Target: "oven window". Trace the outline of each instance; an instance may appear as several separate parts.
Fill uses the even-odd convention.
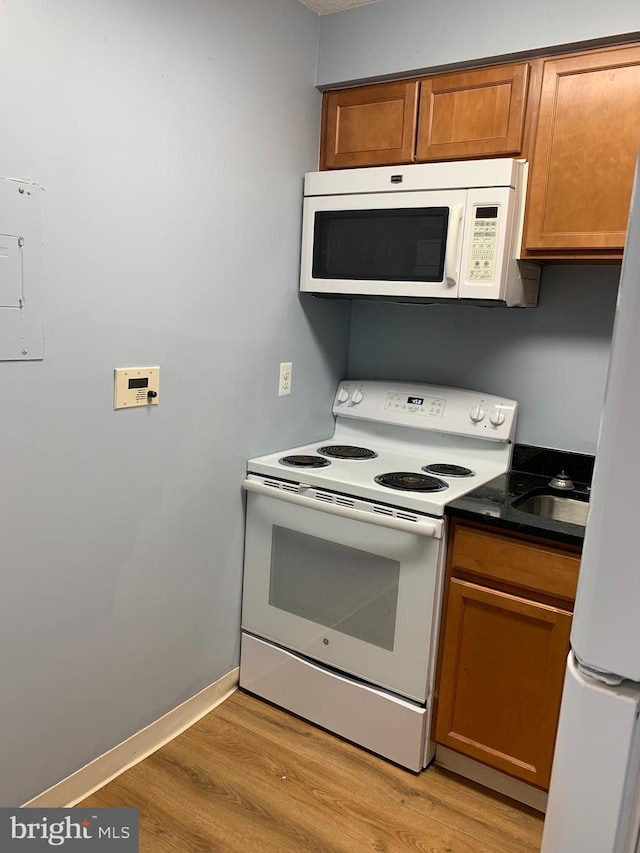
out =
[[[400,567],[398,561],[275,525],[272,529],[272,541],[269,604],[280,609],[387,650],[393,651]]]
[[[319,211],[315,213],[313,266],[313,278],[382,281],[443,281],[449,212],[449,207],[369,210]]]

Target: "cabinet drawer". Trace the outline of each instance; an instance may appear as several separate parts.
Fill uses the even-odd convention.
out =
[[[580,562],[579,556],[530,542],[520,542],[511,538],[457,524],[452,547],[451,560],[452,574],[459,570],[530,590],[569,600],[575,599]]]

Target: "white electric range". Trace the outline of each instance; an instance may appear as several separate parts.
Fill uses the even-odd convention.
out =
[[[445,505],[509,468],[517,413],[516,401],[471,391],[416,383],[376,381],[342,381],[334,397],[335,431],[330,438],[249,460],[244,486],[248,494],[243,597],[240,686],[416,772],[426,766],[434,754],[429,733],[446,549]]]

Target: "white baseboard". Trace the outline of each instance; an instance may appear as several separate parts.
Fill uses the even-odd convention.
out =
[[[441,745],[437,745],[434,763],[439,766],[444,768],[544,813],[546,809],[548,794],[543,791],[520,780],[516,779]]]
[[[146,727],[67,777],[27,802],[21,807],[70,807],[81,801],[176,737],[224,701],[237,689],[239,678],[239,668],[235,668],[212,684]]]

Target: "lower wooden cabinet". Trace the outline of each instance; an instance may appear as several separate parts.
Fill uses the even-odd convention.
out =
[[[436,734],[438,742],[538,786],[548,787],[570,633],[571,613],[467,582],[452,579],[450,589]]]
[[[519,590],[510,583],[496,583],[492,565],[500,562],[500,575],[505,576],[505,552],[520,560],[528,560],[527,570],[530,575],[532,553],[542,563],[556,556],[553,548],[518,540],[512,552],[509,537],[458,525],[467,564],[470,544],[476,539],[478,551],[477,570],[486,572],[489,577],[475,576],[456,566],[456,528],[454,524],[449,556],[446,608],[441,636],[435,740],[441,744],[540,788],[547,789],[549,784],[571,627],[571,600],[556,601],[546,593],[538,601],[530,589]],[[580,556],[560,551],[559,556],[573,564],[577,578]],[[513,577],[522,577],[521,566],[513,564]],[[541,565],[541,577],[545,576],[545,566]]]

